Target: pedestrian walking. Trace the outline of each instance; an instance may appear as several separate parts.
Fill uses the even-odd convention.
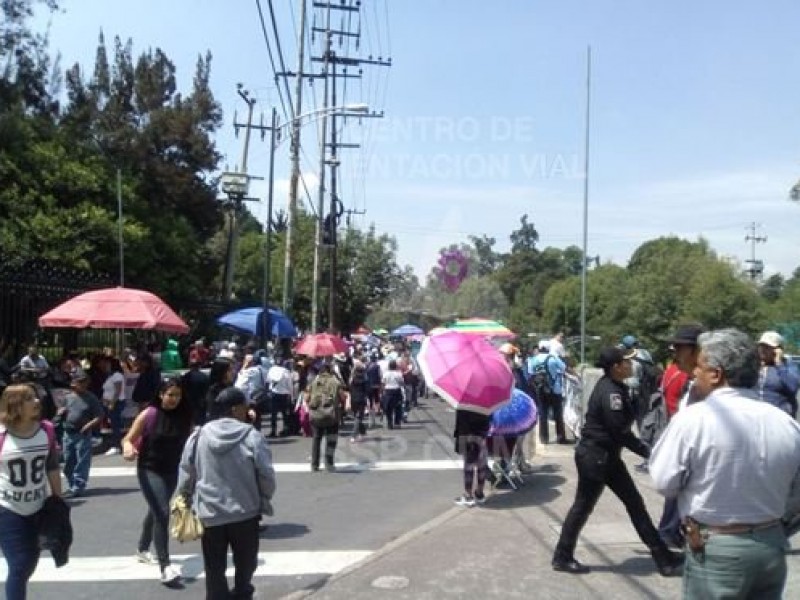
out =
[[[576,574],[587,573],[590,569],[575,559],[574,552],[578,537],[607,485],[623,503],[640,538],[649,549],[661,575],[666,576],[672,575],[682,562],[682,556],[669,550],[657,532],[647,512],[644,502],[620,456],[622,448],[626,448],[645,458],[649,457],[650,449],[632,433],[631,429],[635,416],[635,410],[623,380],[630,376],[633,353],[624,354],[620,348],[608,347],[601,351],[597,365],[604,373],[592,391],[588,404],[580,441],[575,450],[575,460],[578,473],[578,483],[575,500],[565,519],[552,561],[553,570]]]
[[[485,503],[484,487],[489,472],[488,465],[488,454],[486,438],[491,424],[491,416],[459,408],[456,412],[456,419],[454,435],[456,446],[455,451],[463,456],[463,474],[464,494],[455,499],[455,504],[466,507],[473,507],[477,504],[481,505]]]
[[[366,433],[366,427],[364,422],[365,414],[367,407],[369,392],[369,385],[366,373],[366,368],[363,362],[358,360],[354,362],[354,366],[349,383],[350,403],[350,407],[354,417],[354,421],[353,432],[350,441],[354,443],[361,441]]]
[[[322,438],[325,437],[326,444],[325,451],[325,470],[330,471],[335,471],[335,452],[337,444],[341,411],[341,384],[336,376],[332,373],[330,360],[325,360],[320,367],[320,371],[308,387],[307,402],[312,430],[311,470],[315,472],[319,470]]]
[[[57,448],[52,424],[40,422],[41,404],[30,384],[19,384],[7,386],[0,397],[0,475],[0,547],[7,565],[7,574],[5,584],[5,599],[10,600],[25,600],[27,585],[37,566],[40,552],[36,514],[44,505],[48,495],[61,496],[61,485]]]
[[[734,328],[703,333],[698,339],[699,354],[694,372],[694,387],[702,401],[689,405],[678,412],[655,447],[650,462],[650,472],[658,491],[668,497],[675,497],[684,522],[688,548],[683,581],[684,597],[709,599],[744,598],[775,600],[782,598],[787,575],[785,551],[786,537],[781,519],[785,514],[800,511],[800,425],[782,410],[758,400],[759,351],[750,337]]]
[[[147,513],[143,521],[136,556],[140,562],[149,563],[155,562],[149,550],[152,543],[155,547],[156,560],[161,572],[161,583],[169,587],[180,583],[181,573],[171,564],[168,546],[170,502],[177,486],[178,468],[185,443],[191,431],[193,416],[192,406],[183,399],[180,378],[170,376],[162,380],[157,396],[150,405],[138,415],[123,442],[123,457],[129,461],[137,460],[136,472],[138,481],[148,507]]]
[[[99,363],[101,371],[106,375],[102,385],[102,401],[111,429],[111,436],[109,440],[109,447],[105,455],[110,456],[120,454],[123,425],[123,414],[126,402],[125,391],[125,380],[119,360],[112,356],[104,356]]]
[[[64,407],[60,408],[57,414],[63,425],[64,475],[68,483],[68,488],[64,493],[65,498],[82,496],[87,486],[92,460],[92,431],[101,424],[104,413],[103,408],[98,398],[88,390],[90,379],[88,374],[81,369],[76,369],[71,375],[71,392],[66,395]]]
[[[253,597],[252,578],[258,565],[259,531],[258,524],[262,514],[273,515],[271,500],[277,488],[271,453],[266,439],[247,422],[249,409],[244,392],[234,387],[227,387],[215,399],[215,412],[218,418],[195,430],[186,443],[180,463],[178,490],[193,497],[193,506],[204,527],[201,543],[205,570],[206,599],[210,600],[249,599]],[[232,552],[235,570],[233,590],[229,588],[226,576],[228,549]]]
[[[390,429],[401,427],[403,418],[403,410],[404,392],[405,384],[403,375],[398,368],[396,360],[393,359],[388,361],[388,370],[382,375],[381,398],[383,410],[386,416],[387,427]]]

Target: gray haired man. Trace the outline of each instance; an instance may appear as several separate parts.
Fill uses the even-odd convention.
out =
[[[701,401],[691,404],[677,413],[650,455],[650,473],[658,490],[667,497],[677,497],[679,511],[684,520],[687,542],[691,551],[686,558],[683,589],[685,598],[743,598],[778,599],[782,597],[787,571],[784,549],[786,538],[780,517],[800,506],[800,425],[780,409],[757,400],[757,395],[752,389],[758,381],[759,359],[756,344],[745,334],[733,328],[703,333],[698,339],[699,353],[694,373],[694,386]]]

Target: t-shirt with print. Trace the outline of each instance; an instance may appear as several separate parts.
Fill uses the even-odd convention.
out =
[[[58,470],[58,458],[56,452],[51,451],[48,437],[44,428],[40,428],[29,438],[18,437],[6,432],[0,456],[0,506],[17,514],[25,516],[32,515],[41,509],[48,494],[49,483],[46,472]]]

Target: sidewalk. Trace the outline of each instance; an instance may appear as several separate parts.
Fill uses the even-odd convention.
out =
[[[319,589],[298,591],[289,598],[340,599],[353,600],[363,598],[417,599],[501,597],[506,598],[621,598],[679,598],[681,594],[681,577],[665,578],[658,574],[646,548],[638,539],[623,506],[609,490],[605,491],[582,534],[575,557],[593,569],[589,575],[575,576],[552,571],[550,561],[561,523],[574,498],[576,479],[571,447],[551,445],[534,462],[535,472],[527,476],[525,486],[516,491],[498,491],[490,496],[485,506],[473,508],[454,507],[432,521],[396,540],[352,568],[331,578]],[[655,522],[659,516],[664,501],[652,488],[649,477],[631,471]],[[789,576],[786,598],[800,591],[800,552],[789,553]],[[453,477],[453,498],[458,494],[460,481],[456,473],[442,473],[443,477]],[[623,452],[630,468],[640,460],[635,455]]]

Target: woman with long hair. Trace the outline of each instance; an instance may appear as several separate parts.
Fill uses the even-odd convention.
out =
[[[217,417],[217,409],[214,401],[221,391],[233,385],[235,378],[234,362],[230,359],[222,357],[216,357],[210,368],[209,375],[209,386],[206,398],[207,419],[211,420]]]
[[[180,380],[176,377],[168,377],[162,380],[157,396],[151,404],[137,416],[128,434],[123,441],[123,456],[127,461],[137,460],[137,477],[148,507],[148,512],[144,519],[136,555],[140,562],[151,563],[153,559],[149,551],[150,544],[154,543],[157,561],[161,570],[161,583],[168,586],[176,585],[180,580],[180,573],[171,565],[168,546],[169,504],[177,486],[178,468],[184,445],[191,432],[192,424],[192,410],[188,402],[182,402]]]
[[[61,496],[61,486],[57,448],[54,442],[54,433],[48,434],[46,428],[53,425],[40,422],[41,406],[32,386],[25,384],[9,385],[0,396],[0,419],[2,442],[0,453],[0,547],[7,563],[8,569],[5,585],[5,597],[9,600],[25,600],[28,581],[36,569],[40,553],[38,532],[35,515],[43,506],[48,495]]]

